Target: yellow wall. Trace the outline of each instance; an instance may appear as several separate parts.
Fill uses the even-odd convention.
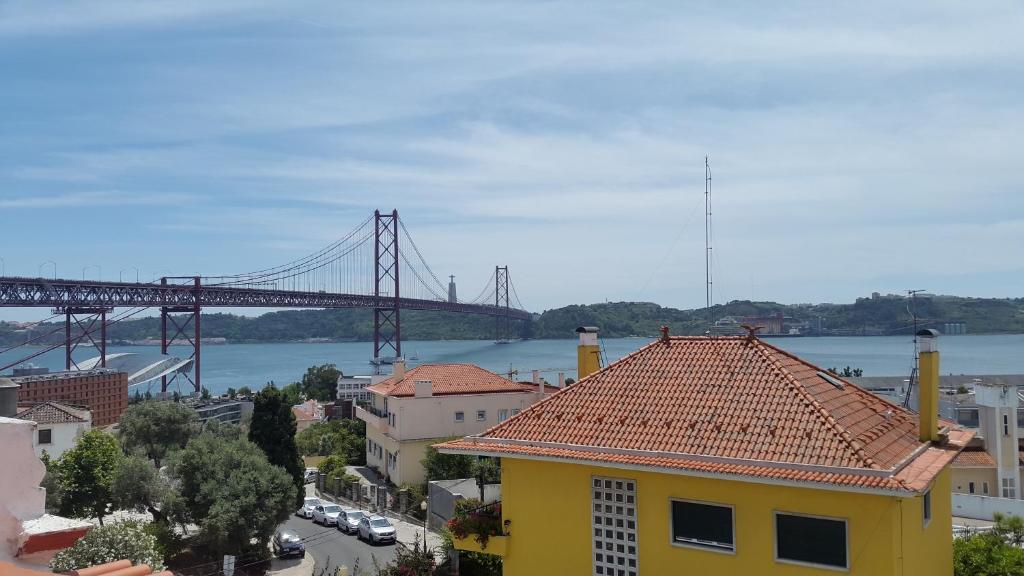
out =
[[[933,501],[933,519],[927,530],[921,526],[921,500],[757,484],[580,465],[504,458],[502,462],[503,515],[511,521],[504,576],[534,576],[538,574],[592,574],[590,479],[594,476],[633,479],[637,484],[638,573],[651,576],[663,574],[796,576],[837,572],[775,562],[773,510],[842,518],[848,520],[850,574],[866,576],[909,576],[919,574],[946,576],[952,574],[949,470],[940,477]],[[670,545],[670,498],[692,499],[734,505],[736,554]]]
[[[952,491],[956,493],[969,494],[969,482],[975,482],[975,495],[984,496],[998,496],[997,492],[998,482],[995,468],[958,468],[954,467],[951,469],[952,483]],[[988,493],[984,493],[983,486],[987,481],[989,489]]]

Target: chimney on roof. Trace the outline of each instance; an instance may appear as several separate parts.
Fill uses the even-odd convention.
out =
[[[405,375],[406,368],[404,359],[396,359],[392,366],[392,377],[397,381],[403,379]]]
[[[558,372],[558,388],[561,388],[560,389],[565,387],[565,376],[564,372]]]
[[[531,375],[532,379],[532,383],[535,384],[539,384],[540,382],[540,371],[535,369],[534,371],[533,369]]]
[[[432,397],[432,380],[416,380],[414,383],[414,396],[417,398],[427,398]]]
[[[575,329],[579,335],[577,380],[581,380],[600,369],[600,349],[598,339],[598,328],[591,326],[582,326]]]
[[[922,442],[939,441],[938,426],[939,362],[939,353],[937,344],[938,332],[932,329],[923,329],[916,333],[920,345],[918,360],[919,394],[919,438]]]
[[[667,344],[670,342],[669,336],[669,328],[667,325],[663,325],[660,329],[661,333],[661,342]]]
[[[20,386],[7,378],[0,378],[0,417],[14,418],[17,414],[18,396]]]

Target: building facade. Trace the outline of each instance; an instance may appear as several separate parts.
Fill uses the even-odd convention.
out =
[[[74,447],[79,437],[91,428],[91,414],[87,409],[51,401],[36,404],[19,406],[16,419],[36,422],[33,445],[37,456],[42,457],[43,452],[53,459],[57,459],[66,451]]]
[[[394,485],[422,483],[427,480],[421,462],[425,455],[427,447],[443,439],[479,433],[519,413],[537,401],[544,392],[542,387],[514,382],[475,366],[466,364],[421,365],[406,372],[403,363],[397,362],[391,377],[368,388],[372,396],[369,406],[356,408],[356,416],[367,423],[367,464],[378,469]]]
[[[49,401],[63,402],[88,408],[91,413],[93,426],[101,427],[117,423],[128,405],[128,377],[127,373],[104,369],[94,369],[82,371],[66,371],[10,378],[15,383],[21,386],[17,400],[21,403],[37,403]]]
[[[341,402],[347,401],[351,401],[353,405],[364,405],[369,403],[372,395],[366,388],[374,383],[374,376],[349,376],[341,375],[337,381],[337,400]],[[376,377],[377,381],[383,380],[385,377]]]
[[[977,408],[979,437],[953,462],[953,492],[1011,499],[1022,499],[1022,467],[1024,454],[1021,450],[1018,425],[1019,403],[1017,387],[1006,383],[998,383],[981,380],[973,385]]]
[[[441,452],[502,458],[502,536],[491,537],[493,552],[503,555],[504,575],[561,574],[628,576],[686,573],[732,576],[833,574],[837,572],[867,576],[951,575],[952,571],[950,464],[973,434],[927,414],[922,418],[751,336],[743,337],[668,337],[664,337],[484,433],[439,445]],[[923,405],[930,406],[937,391],[938,354],[922,336]],[[455,543],[461,549],[480,548],[471,538]]]

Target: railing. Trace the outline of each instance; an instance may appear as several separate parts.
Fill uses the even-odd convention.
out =
[[[501,556],[505,555],[507,548],[507,540],[509,536],[510,520],[502,521],[502,510],[501,501],[491,503],[469,509],[459,510],[457,505],[455,516],[448,522],[448,528],[453,536],[454,547],[459,550],[478,552]]]

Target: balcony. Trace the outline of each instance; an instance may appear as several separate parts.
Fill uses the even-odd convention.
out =
[[[366,422],[368,426],[372,426],[383,434],[388,434],[390,430],[388,414],[372,407],[364,407],[356,405],[355,410],[355,416],[360,419]]]
[[[480,501],[465,500],[457,503],[454,517],[448,522],[448,527],[452,534],[454,548],[458,550],[484,553],[503,557],[507,554],[508,540],[510,536],[508,531],[511,521],[502,522],[501,501],[481,506],[472,507]]]

